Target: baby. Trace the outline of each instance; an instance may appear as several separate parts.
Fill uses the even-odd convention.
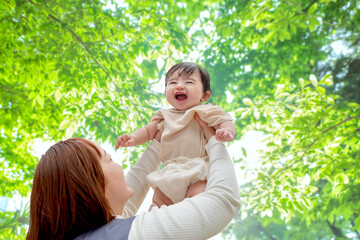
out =
[[[168,109],[161,109],[152,117],[150,123],[144,127],[138,129],[130,135],[124,134],[118,137],[116,144],[116,148],[134,146],[142,144],[153,139],[156,135],[161,134],[161,147],[160,158],[164,166],[164,168],[149,174],[147,178],[154,190],[153,202],[150,209],[154,206],[170,205],[181,201],[185,198],[194,196],[204,191],[206,187],[206,182],[208,171],[208,158],[204,147],[207,142],[201,129],[194,117],[196,113],[204,121],[216,129],[216,139],[220,141],[227,142],[233,140],[235,133],[235,129],[230,116],[219,106],[208,104],[201,104],[208,100],[211,94],[210,85],[210,77],[207,71],[194,63],[188,62],[183,62],[177,64],[170,68],[166,75],[165,82],[165,96],[167,101],[174,108]]]

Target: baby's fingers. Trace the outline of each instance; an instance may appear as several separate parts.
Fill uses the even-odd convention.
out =
[[[121,136],[119,136],[116,141],[115,149],[116,148],[117,150],[120,146],[121,142]]]
[[[216,132],[216,138],[218,141],[229,142],[233,140],[234,136],[229,132],[223,129],[218,129]]]
[[[223,138],[224,131],[221,129],[217,129],[216,132],[216,139],[219,141],[221,141]]]
[[[229,142],[233,140],[234,137],[233,134],[229,133],[230,132],[225,132],[223,135],[224,142],[225,141]]]
[[[128,139],[124,144],[128,147],[136,145],[135,144],[135,140],[132,138]]]
[[[125,146],[124,145],[126,142],[128,137],[127,134],[123,134],[123,135],[118,137],[117,139],[115,148],[117,149],[121,146]]]

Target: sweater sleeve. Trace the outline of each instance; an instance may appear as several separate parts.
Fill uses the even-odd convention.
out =
[[[129,239],[207,239],[219,233],[231,220],[240,208],[240,200],[238,183],[237,182],[233,164],[223,143],[217,141],[213,136],[209,141],[206,147],[210,160],[208,180],[206,191],[192,198],[188,198],[181,202],[170,206],[163,206],[160,208],[154,207],[152,211],[143,213],[135,218],[130,230]]]
[[[219,106],[218,105],[204,104],[197,107],[201,109],[201,111],[197,111],[197,112],[202,120],[208,123],[209,126],[215,126],[226,121],[232,121],[231,116]]]
[[[158,111],[151,117],[150,122],[155,120],[162,119],[164,118],[162,113],[160,109],[159,111]]]
[[[154,139],[148,146],[140,158],[130,170],[126,175],[125,180],[128,185],[134,192],[134,196],[128,200],[124,208],[123,213],[121,217],[128,218],[136,214],[137,211],[146,196],[149,189],[149,184],[146,179],[146,176],[150,173],[158,169],[160,164],[160,159],[159,155],[160,149],[160,143]]]

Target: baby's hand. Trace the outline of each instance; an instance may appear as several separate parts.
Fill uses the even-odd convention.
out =
[[[118,149],[120,147],[126,147],[135,146],[135,138],[131,136],[127,135],[129,134],[124,134],[121,136],[119,136],[116,142],[116,144],[115,148]]]
[[[222,129],[217,129],[216,132],[216,139],[219,141],[225,142],[229,142],[233,140],[234,139],[234,135],[229,131],[227,129],[221,128]]]

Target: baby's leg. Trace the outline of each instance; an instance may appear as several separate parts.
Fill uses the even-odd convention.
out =
[[[154,191],[153,200],[152,198],[153,203],[151,204],[149,210],[147,211],[151,211],[151,210],[154,206],[161,207],[163,205],[164,205],[168,206],[173,204],[173,202],[158,188],[157,187]]]
[[[205,191],[206,186],[207,182],[206,180],[202,181],[198,181],[190,185],[187,190],[185,197],[188,198],[194,197],[195,196],[200,193]]]

